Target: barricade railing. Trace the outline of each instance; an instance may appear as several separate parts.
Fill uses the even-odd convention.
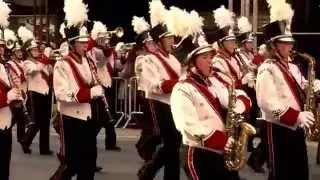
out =
[[[144,113],[141,110],[141,106],[138,101],[137,96],[138,88],[138,84],[139,78],[136,76],[133,77],[131,77],[128,82],[128,95],[129,93],[128,100],[128,119],[127,119],[125,124],[124,124],[123,128],[126,128],[133,118],[134,115],[140,115]]]
[[[113,82],[113,87],[111,88],[115,88],[114,103],[114,105],[115,113],[120,115],[116,121],[115,126],[115,127],[119,127],[120,123],[127,118],[128,113],[127,112],[128,101],[127,94],[127,89],[128,83],[126,79],[119,77],[114,77],[111,79],[115,82]]]

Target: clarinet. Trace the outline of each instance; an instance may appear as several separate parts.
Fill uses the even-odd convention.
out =
[[[26,126],[27,128],[32,126],[36,123],[32,121],[32,119],[29,115],[26,107],[24,102],[21,100],[14,100],[10,103],[10,107],[13,109],[22,109],[23,115],[26,122]],[[23,92],[22,91],[19,86],[15,83],[14,82],[11,76],[10,76],[8,64],[5,64],[5,69],[8,76],[8,78],[9,82],[13,89],[17,89],[19,92]],[[16,123],[12,123],[12,125],[10,126],[12,126]]]
[[[104,112],[106,116],[107,114],[108,119],[109,119],[108,123],[114,124],[116,122],[110,111],[108,101],[107,103],[107,99],[105,95],[104,94],[101,98],[102,101],[104,105]],[[101,81],[99,77],[98,76],[96,69],[94,67],[93,61],[87,57],[86,57],[92,74],[97,83],[97,85],[103,86]]]

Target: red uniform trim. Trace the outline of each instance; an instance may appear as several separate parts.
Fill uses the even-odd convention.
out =
[[[224,149],[228,139],[228,137],[226,133],[218,130],[214,131],[211,135],[208,136],[210,137],[205,138],[204,142],[203,142],[205,147],[209,147],[208,148],[217,150],[224,151]]]
[[[298,119],[298,116],[300,112],[290,107],[283,115],[281,115],[280,119],[280,123],[281,123],[285,124],[289,126],[293,126],[297,123]]]
[[[161,88],[163,92],[164,93],[166,94],[171,93],[174,86],[178,81],[178,79],[173,79],[175,80],[166,80],[161,84]]]
[[[73,59],[70,53],[70,56],[68,56],[64,57],[66,61],[67,61],[70,66],[75,79],[79,88],[79,90],[76,96],[79,103],[86,103],[90,102],[91,98],[91,93],[90,91],[91,87],[87,84],[84,81],[80,74],[78,68],[77,70],[76,66],[73,61],[74,57]]]
[[[0,108],[2,108],[8,105],[7,100],[7,94],[10,88],[7,85],[1,78],[0,81]]]
[[[189,146],[188,150],[187,161],[188,168],[193,179],[194,180],[199,180],[199,178],[197,174],[196,169],[195,169],[193,160],[194,158],[194,148]]]

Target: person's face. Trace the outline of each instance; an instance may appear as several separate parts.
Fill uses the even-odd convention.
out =
[[[245,50],[249,51],[253,51],[254,47],[253,41],[246,41],[243,45],[245,49]]]
[[[157,46],[153,41],[148,41],[144,43],[145,47],[151,51],[156,51],[158,47]]]
[[[160,42],[163,49],[165,51],[168,53],[172,53],[173,49],[174,41],[174,36],[167,36],[169,37],[164,37],[160,39]]]
[[[41,55],[40,54],[39,48],[32,48],[30,51],[31,54],[33,58],[37,58]]]
[[[17,59],[21,59],[19,60],[23,59],[23,54],[21,50],[17,50],[15,51],[14,52],[14,53]]]
[[[84,42],[76,41],[75,44],[74,43],[76,53],[77,53],[82,56],[84,56],[87,50],[88,46],[88,42]]]
[[[226,51],[230,52],[228,53],[233,53],[235,51],[236,47],[236,41],[234,40],[226,40],[222,42],[222,44]]]
[[[293,47],[293,43],[291,42],[284,42],[278,41],[280,42],[276,42],[276,47],[279,54],[280,52],[280,54],[284,59],[288,59],[288,58],[291,54],[292,49]]]
[[[195,61],[195,65],[202,74],[207,77],[211,75],[211,67],[213,55],[213,52],[205,52],[207,53],[203,53],[196,56]]]

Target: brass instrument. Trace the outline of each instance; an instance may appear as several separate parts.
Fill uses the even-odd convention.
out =
[[[244,122],[244,116],[234,111],[235,106],[236,104],[235,81],[229,74],[224,72],[218,71],[214,67],[214,71],[219,72],[229,77],[232,83],[228,89],[229,95],[228,110],[226,120],[225,129],[228,137],[232,137],[234,140],[230,147],[225,150],[224,159],[225,167],[230,170],[240,170],[245,166],[246,160],[247,144],[248,146],[249,137],[256,134],[256,130],[253,126],[246,122]]]
[[[124,29],[121,27],[116,27],[115,30],[112,31],[108,31],[102,34],[102,36],[108,39],[109,39],[114,35],[119,38],[123,37],[124,33]]]
[[[12,50],[13,49],[15,45],[15,41],[11,39],[10,39],[6,41],[6,45],[7,49]]]
[[[58,61],[63,59],[63,56],[60,51],[62,50],[59,49],[55,49],[57,50],[52,50],[49,57],[50,60]]]
[[[313,113],[315,117],[315,122],[313,126],[308,129],[305,129],[307,139],[311,141],[316,141],[317,143],[320,139],[320,124],[319,120],[320,110],[320,104],[317,104],[316,101],[317,97],[314,91],[314,82],[316,78],[315,69],[315,64],[316,62],[314,58],[310,55],[306,53],[301,53],[294,51],[293,50],[293,54],[302,57],[302,59],[307,61],[308,63],[308,73],[307,77],[308,83],[307,87],[305,88],[306,96],[304,107],[304,111],[314,112]]]

